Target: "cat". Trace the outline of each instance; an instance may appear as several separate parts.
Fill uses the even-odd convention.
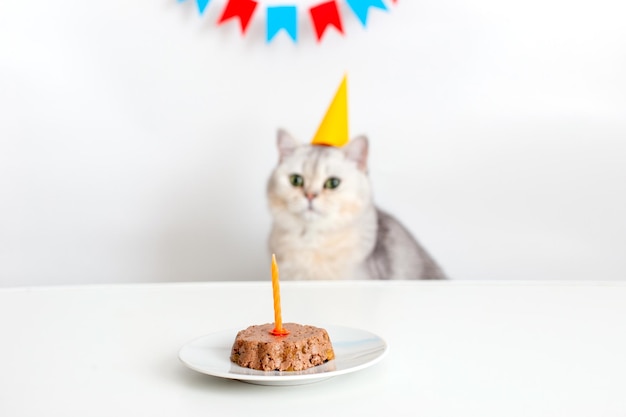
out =
[[[267,189],[268,206],[273,219],[269,240],[270,251],[275,254],[279,265],[282,279],[301,280],[378,279],[446,279],[445,274],[433,259],[404,226],[393,217],[375,206],[367,170],[368,138],[359,135],[342,148],[316,145],[301,145],[284,130],[279,130],[277,136],[279,159],[268,180]]]

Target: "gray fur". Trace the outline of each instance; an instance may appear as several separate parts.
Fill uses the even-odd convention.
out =
[[[423,247],[418,243],[407,229],[397,220],[389,214],[377,208],[377,224],[376,243],[374,248],[365,261],[367,272],[370,279],[446,279],[445,275],[439,266]]]

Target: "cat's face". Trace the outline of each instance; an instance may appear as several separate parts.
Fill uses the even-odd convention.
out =
[[[366,137],[358,137],[342,148],[306,145],[300,145],[284,131],[279,131],[278,142],[280,161],[272,173],[268,185],[268,194],[269,206],[275,221],[287,226],[307,226],[323,229],[340,227],[353,221],[358,215],[371,206],[371,190],[366,171],[368,146]]]

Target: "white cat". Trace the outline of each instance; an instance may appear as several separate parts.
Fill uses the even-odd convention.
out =
[[[269,206],[273,219],[269,242],[271,252],[276,254],[282,279],[308,280],[371,279],[441,279],[446,278],[439,266],[396,219],[376,207],[373,202],[370,182],[367,173],[368,139],[363,136],[355,138],[342,148],[299,144],[285,131],[279,130],[277,140],[279,155],[279,162],[270,176],[267,191]]]

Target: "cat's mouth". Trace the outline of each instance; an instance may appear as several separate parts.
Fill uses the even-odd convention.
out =
[[[292,213],[300,217],[304,220],[309,221],[318,218],[324,214],[323,210],[321,210],[315,200],[310,200],[306,199],[305,201],[298,201],[296,205],[292,206]]]
[[[309,219],[319,216],[323,213],[315,207],[312,203],[313,202],[309,202],[309,204],[303,209],[302,214],[305,218]]]
[[[321,214],[317,211],[313,210],[308,210],[307,208],[301,215],[301,219],[306,222],[314,222],[321,218]]]

